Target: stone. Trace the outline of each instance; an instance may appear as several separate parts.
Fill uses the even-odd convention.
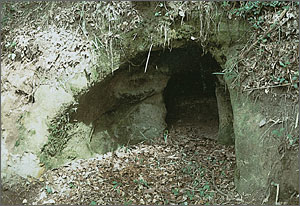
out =
[[[218,106],[219,122],[218,141],[220,144],[229,145],[234,145],[234,139],[233,118],[233,114],[230,97],[229,91],[226,88],[223,82],[225,80],[221,79],[221,81],[219,76],[217,83],[216,81],[216,92],[215,90],[217,101]]]
[[[259,127],[263,127],[266,123],[266,118],[262,119],[259,123]]]

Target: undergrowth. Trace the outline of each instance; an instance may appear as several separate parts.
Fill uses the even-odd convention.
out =
[[[42,147],[40,157],[40,161],[44,164],[47,169],[51,168],[50,160],[51,158],[61,154],[63,150],[66,146],[68,142],[72,137],[73,136],[67,132],[72,128],[73,124],[71,123],[70,122],[70,118],[72,109],[70,109],[72,105],[63,105],[60,110],[55,117],[48,122],[48,130],[49,134],[47,143]]]

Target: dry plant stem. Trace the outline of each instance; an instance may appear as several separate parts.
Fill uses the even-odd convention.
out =
[[[245,89],[242,91],[250,91],[262,89],[273,88],[286,86],[290,86],[291,85],[289,82],[288,84],[276,85],[272,86],[268,86],[256,88]]]
[[[110,41],[110,49],[111,63],[111,71],[113,75],[114,67],[114,59],[112,45],[112,39],[110,39],[109,43]]]
[[[262,141],[264,137],[264,136],[273,126],[277,124],[282,123],[282,120],[281,122],[279,118],[278,120],[274,121],[274,122],[262,135],[260,139]]]
[[[295,130],[298,126],[298,122],[299,118],[298,120],[299,116],[299,112],[298,112],[296,117]]]
[[[221,191],[216,187],[215,182],[214,172],[212,169],[212,182],[214,187],[217,191],[218,192],[222,195],[224,196],[228,199],[229,199],[228,195]]]
[[[89,142],[93,141],[92,140],[92,137],[94,132],[95,126],[93,126],[90,132],[89,137]]]
[[[277,188],[276,192],[276,196],[275,205],[278,205],[279,189],[279,184],[276,184],[276,190]]]
[[[241,58],[243,58],[247,55],[249,51],[251,51],[256,44],[262,39],[263,39],[275,28],[279,21],[280,22],[282,20],[287,11],[287,9],[283,9],[285,10],[281,13],[279,20],[272,26],[271,27],[268,31],[263,34],[262,38],[258,38],[245,52],[241,55]]]
[[[149,50],[147,59],[145,67],[144,73],[146,73],[147,69],[150,56],[151,50],[152,50],[153,42],[150,46],[150,49]]]

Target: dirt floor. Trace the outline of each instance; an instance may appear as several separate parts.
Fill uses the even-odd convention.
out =
[[[233,179],[235,163],[234,147],[223,146],[216,143],[218,124],[217,114],[215,110],[216,103],[214,99],[205,99],[189,98],[185,97],[173,102],[173,108],[169,108],[167,119],[169,127],[157,141],[148,143],[144,142],[137,145],[120,148],[117,151],[86,160],[77,160],[61,167],[48,171],[39,179],[20,179],[18,185],[12,185],[4,184],[2,199],[2,204],[95,204],[205,204],[235,204],[248,203],[235,190]]]
[[[205,138],[212,139],[216,140],[218,132],[218,118],[217,101],[215,97],[188,96],[177,96],[174,101],[170,102],[170,105],[166,105],[168,111],[166,121],[168,124],[168,128],[178,130],[182,133],[186,135],[192,135]]]
[[[31,204],[142,204],[237,204],[246,203],[243,199],[235,190],[233,179],[235,161],[234,148],[219,145],[202,131],[198,128],[191,126],[178,125],[173,127],[155,143],[141,143],[134,146],[121,148],[114,152],[104,155],[100,155],[95,158],[86,160],[77,160],[59,168],[48,171],[39,179],[23,180],[21,184],[12,186],[4,186],[2,198],[2,204],[18,204],[22,203]]]
[[[119,148],[117,151],[85,160],[76,160],[63,166],[48,171],[39,179],[20,179],[19,184],[10,186],[4,183],[1,205],[12,204],[36,205],[45,204],[83,204],[88,205],[117,204],[134,205],[151,204],[197,204],[201,205],[218,204],[225,205],[230,204],[235,205],[254,204],[248,197],[238,194],[235,189],[234,182],[235,155],[233,146],[225,146],[217,144],[212,135],[211,131],[206,131],[195,125],[173,125],[157,142],[147,143],[142,143],[132,146]]]

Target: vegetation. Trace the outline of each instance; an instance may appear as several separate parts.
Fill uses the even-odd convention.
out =
[[[64,105],[61,109],[55,117],[55,118],[50,120],[48,124],[49,124],[48,128],[49,134],[47,143],[42,147],[40,157],[40,161],[45,165],[48,170],[52,167],[50,159],[55,156],[61,154],[63,150],[66,146],[68,141],[72,138],[72,134],[69,134],[70,129],[74,126],[70,122],[71,111],[69,105]]]

